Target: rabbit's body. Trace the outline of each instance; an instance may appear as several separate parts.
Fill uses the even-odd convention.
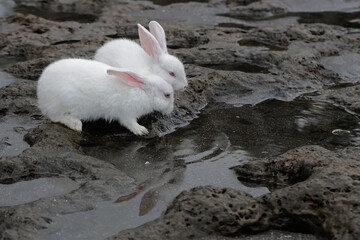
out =
[[[116,120],[126,127],[136,135],[142,135],[148,133],[146,128],[137,123],[137,118],[155,111],[159,111],[168,114],[173,110],[173,91],[171,87],[167,82],[156,76],[146,76],[146,85],[138,85],[144,79],[139,77],[140,81],[135,79],[139,76],[135,74],[130,75],[128,70],[117,69],[96,61],[80,59],[65,59],[50,64],[43,72],[38,82],[37,92],[38,98],[38,103],[40,110],[54,122],[58,122],[62,123],[70,128],[79,131],[83,130],[81,120],[94,120],[103,118],[109,121]],[[130,81],[124,83],[124,79],[129,79]]]
[[[150,24],[151,33],[139,24],[139,34],[141,42],[141,46],[135,42],[127,39],[123,39],[113,40],[105,44],[95,52],[94,60],[105,63],[114,67],[125,68],[139,72],[145,75],[150,74],[154,74],[159,76],[170,84],[176,90],[183,90],[188,85],[185,72],[184,67],[180,60],[167,52],[165,33],[162,27],[157,22],[153,21]]]

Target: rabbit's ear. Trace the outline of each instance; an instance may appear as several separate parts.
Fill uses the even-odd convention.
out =
[[[107,74],[112,75],[119,77],[122,81],[124,83],[129,86],[134,87],[144,88],[146,85],[146,83],[141,75],[135,73],[129,70],[118,70],[108,69],[107,72]]]
[[[167,53],[166,37],[165,32],[161,25],[156,21],[151,21],[149,24],[150,33],[155,37],[159,44],[162,50],[166,53]]]
[[[138,31],[140,39],[140,42],[142,47],[148,55],[155,59],[159,59],[160,55],[164,52],[161,48],[159,43],[151,33],[142,26],[143,25],[138,24]]]

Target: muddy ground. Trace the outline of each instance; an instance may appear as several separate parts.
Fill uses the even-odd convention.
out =
[[[357,0],[320,1],[270,0],[216,0],[189,2],[185,1],[139,1],[75,0],[70,1],[8,0],[1,3],[0,34],[0,239],[304,239],[360,239],[360,84],[360,6]],[[164,26],[167,35],[169,52],[179,57],[185,64],[189,87],[183,92],[176,93],[174,113],[166,117],[156,113],[139,120],[151,130],[147,137],[136,137],[117,123],[108,123],[102,120],[85,123],[81,134],[46,119],[36,107],[36,82],[43,69],[52,61],[63,58],[92,58],[95,50],[108,40],[125,37],[138,40],[136,23],[146,25],[154,18]]]

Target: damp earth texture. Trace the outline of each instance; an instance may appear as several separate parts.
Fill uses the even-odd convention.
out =
[[[360,239],[360,6],[358,0],[321,0],[317,1],[275,0],[141,1],[79,0],[3,0],[0,4],[0,239],[178,239],[225,240],[326,239],[351,240]],[[151,131],[146,137],[137,137],[116,122],[96,121],[83,123],[83,133],[75,132],[60,124],[51,123],[37,108],[36,91],[37,81],[43,69],[53,61],[64,58],[92,58],[96,50],[106,42],[118,38],[128,38],[138,42],[137,23],[147,27],[150,20],[156,20],[165,28],[168,50],[184,63],[189,85],[186,90],[175,94],[175,109],[169,116],[155,113],[138,120]]]

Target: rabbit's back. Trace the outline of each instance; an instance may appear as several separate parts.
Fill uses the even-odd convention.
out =
[[[106,44],[97,50],[94,57],[94,60],[105,63],[113,67],[126,68],[139,72],[146,72],[152,66],[153,62],[150,56],[142,49],[140,45],[133,41],[126,39],[117,39],[106,43]]]

